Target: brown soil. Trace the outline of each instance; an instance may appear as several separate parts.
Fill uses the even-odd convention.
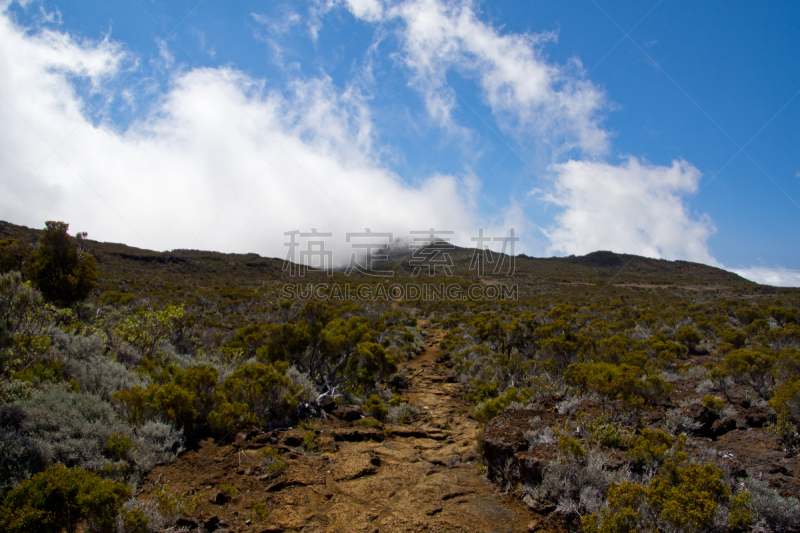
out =
[[[174,463],[155,468],[146,481],[167,483],[169,492],[195,495],[201,503],[184,524],[210,524],[213,530],[218,519],[230,531],[263,533],[283,531],[324,532],[526,532],[537,516],[513,495],[504,494],[482,476],[476,444],[479,424],[468,416],[469,406],[464,399],[464,390],[437,361],[444,330],[428,329],[425,336],[426,347],[422,353],[404,366],[409,385],[405,392],[410,403],[422,411],[416,422],[402,426],[363,427],[359,422],[348,423],[334,419],[315,421],[320,453],[306,454],[298,447],[306,430],[296,429],[275,434],[241,435],[233,445],[220,445],[209,440],[178,458]],[[261,465],[260,449],[269,442],[284,450],[288,468],[280,475],[269,474]],[[240,491],[234,496],[219,491],[222,484],[235,485]],[[254,504],[263,503],[268,513],[263,519],[256,516]],[[419,321],[419,327],[429,328],[427,321]],[[149,499],[147,490],[139,498]]]

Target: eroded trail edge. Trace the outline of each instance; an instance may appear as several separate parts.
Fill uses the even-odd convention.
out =
[[[190,527],[261,533],[287,531],[318,532],[490,532],[505,533],[526,531],[534,514],[517,499],[501,492],[481,475],[476,444],[477,423],[469,417],[464,387],[451,377],[446,367],[436,361],[441,355],[439,344],[445,333],[420,320],[425,336],[425,350],[405,365],[408,402],[421,410],[416,422],[401,426],[364,427],[360,422],[335,419],[316,422],[316,441],[320,453],[306,454],[299,449],[309,431],[302,429],[256,435],[241,435],[233,445],[219,446],[208,440],[197,449],[184,454],[174,463],[156,468],[147,480],[167,483],[170,493],[193,494],[199,505],[182,523]],[[287,467],[282,473],[270,473],[264,466],[261,450],[270,445],[282,450]]]

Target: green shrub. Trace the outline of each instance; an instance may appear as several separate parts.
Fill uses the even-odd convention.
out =
[[[702,465],[668,459],[653,479],[645,486],[629,482],[617,483],[612,482],[607,494],[608,506],[600,511],[582,518],[585,533],[610,533],[644,531],[711,531],[719,506],[729,502],[730,489],[723,482],[723,471],[711,464]],[[746,517],[737,506],[734,519],[740,522]],[[646,502],[649,512],[644,511]]]
[[[669,453],[681,453],[686,441],[686,436],[682,434],[677,441],[661,429],[654,431],[646,427],[640,436],[637,437],[628,453],[630,460],[635,463],[642,464],[650,464],[654,463],[661,465],[666,459]]]
[[[526,389],[521,390],[514,387],[510,387],[501,395],[495,398],[487,400],[477,406],[473,413],[473,418],[481,423],[485,423],[492,419],[501,411],[507,408],[512,402],[527,403],[531,397],[531,391]]]
[[[125,509],[121,512],[122,526],[125,533],[148,533],[149,529],[149,521],[147,517],[141,509]]]
[[[311,453],[318,451],[318,447],[316,441],[316,432],[310,431],[304,435],[302,447],[306,452]]]
[[[583,459],[586,453],[579,440],[571,436],[563,436],[558,439],[557,443],[559,450],[564,456],[568,458]]]
[[[702,339],[702,335],[692,326],[684,326],[677,331],[674,338],[679,342],[684,344],[689,350],[694,350]]]
[[[379,396],[375,394],[370,396],[364,404],[363,407],[363,411],[377,420],[384,421],[388,413],[388,409]]]
[[[253,504],[253,517],[259,521],[263,521],[267,518],[269,513],[266,508],[266,504],[262,502],[258,502]]]
[[[129,488],[122,483],[102,479],[99,475],[90,473],[80,468],[69,469],[60,464],[56,464],[25,481],[18,487],[9,493],[0,512],[0,530],[10,533],[29,533],[34,531],[45,533],[58,533],[65,529],[69,533],[75,532],[80,524],[88,525],[98,532],[114,532],[116,517],[121,506],[130,493]]]
[[[152,501],[156,506],[159,512],[169,521],[174,521],[178,516],[193,513],[197,508],[200,502],[199,495],[180,496],[176,493],[169,492],[169,485],[161,482],[159,478],[150,488],[150,493]]]
[[[284,421],[289,418],[298,402],[298,397],[302,392],[302,387],[293,384],[286,374],[289,364],[282,362],[272,364],[252,363],[246,364],[238,368],[217,387],[215,393],[215,409],[208,416],[210,426],[218,433],[227,433],[250,424],[258,423],[265,424]]]
[[[239,494],[239,489],[236,485],[226,484],[224,483],[217,486],[220,491],[233,496]]]
[[[271,474],[279,474],[286,470],[288,466],[285,460],[283,460],[280,450],[270,447],[266,447],[261,450],[262,466],[266,467],[267,471]]]
[[[613,448],[625,448],[632,444],[633,439],[631,435],[620,423],[608,420],[601,417],[582,421],[581,426],[582,431],[586,438],[587,442],[594,443]]]
[[[380,422],[377,420],[373,418],[364,418],[360,420],[359,419],[359,424],[364,427],[376,428],[380,426]]]
[[[702,404],[709,409],[718,413],[723,409],[725,404],[723,400],[710,395],[705,395],[702,400]]]
[[[775,382],[774,373],[778,360],[774,353],[767,351],[746,349],[734,349],[727,353],[722,363],[712,371],[712,376],[718,377],[725,376],[732,376],[737,383],[748,385],[763,399],[769,399]]]
[[[134,445],[130,438],[123,434],[119,433],[113,433],[106,443],[106,450],[109,457],[115,460],[124,459],[127,457],[129,451],[133,449]]]

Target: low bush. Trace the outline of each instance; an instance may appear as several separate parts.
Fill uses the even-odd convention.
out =
[[[95,474],[90,473],[80,468],[67,468],[60,464],[56,464],[26,480],[9,493],[0,512],[0,530],[10,533],[29,533],[33,531],[45,533],[58,533],[63,530],[72,533],[81,525],[102,533],[112,533],[115,528],[118,511],[131,492],[123,483],[106,480]]]
[[[389,410],[379,396],[376,394],[370,396],[364,404],[362,410],[369,415],[379,421],[384,421],[389,413]]]

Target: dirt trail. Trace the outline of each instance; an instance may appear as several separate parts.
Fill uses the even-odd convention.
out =
[[[311,456],[290,447],[300,440],[303,430],[284,431],[277,440],[290,452],[285,455],[290,466],[279,476],[264,475],[257,466],[262,436],[241,440],[231,446],[218,446],[207,440],[198,450],[185,453],[173,464],[159,467],[149,476],[169,483],[169,490],[197,494],[202,504],[191,516],[194,523],[215,525],[219,519],[232,531],[265,533],[283,531],[360,533],[421,532],[524,532],[535,515],[523,504],[511,496],[502,494],[480,475],[475,439],[478,423],[466,416],[469,406],[464,399],[464,387],[448,378],[445,367],[435,362],[440,355],[439,343],[445,334],[441,329],[426,330],[424,351],[405,365],[409,386],[405,392],[410,402],[422,411],[417,421],[409,425],[367,429],[358,423],[322,422],[318,425],[320,453]],[[218,491],[221,484],[236,484],[240,493],[231,497]],[[253,505],[260,502],[266,504],[267,516],[256,517]]]

